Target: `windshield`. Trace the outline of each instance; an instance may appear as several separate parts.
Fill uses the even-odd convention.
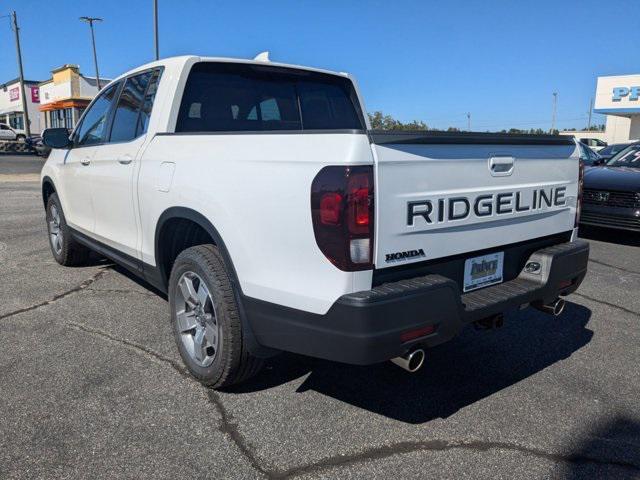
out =
[[[640,144],[634,144],[629,146],[617,154],[607,162],[607,166],[612,166],[617,167],[624,166],[629,167],[640,168]]]
[[[598,152],[600,155],[605,156],[610,156],[614,155],[622,150],[628,146],[628,144],[613,144],[615,145],[610,145],[604,148]]]

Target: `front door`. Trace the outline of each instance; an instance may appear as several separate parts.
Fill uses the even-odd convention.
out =
[[[92,162],[99,144],[103,143],[109,122],[109,118],[117,91],[118,85],[113,85],[99,95],[88,108],[85,115],[73,135],[73,147],[64,153],[64,158],[61,166],[62,196],[61,200],[67,223],[72,227],[84,233],[91,234],[95,229],[95,214],[93,206],[92,189],[93,185],[92,176],[93,171]]]

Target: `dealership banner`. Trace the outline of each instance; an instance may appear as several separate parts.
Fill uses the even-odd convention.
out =
[[[40,103],[39,94],[39,87],[30,87],[31,91],[31,99],[32,103]]]
[[[19,87],[14,87],[9,90],[10,101],[15,101],[20,99]]]

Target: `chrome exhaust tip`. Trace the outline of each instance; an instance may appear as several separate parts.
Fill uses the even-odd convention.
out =
[[[425,357],[425,351],[419,348],[414,350],[413,350],[402,356],[391,359],[391,362],[397,365],[410,373],[414,373],[418,371],[423,365]]]
[[[546,305],[534,305],[535,308],[543,312],[554,316],[555,317],[560,316],[563,312],[565,308],[565,300],[561,298],[558,298]]]

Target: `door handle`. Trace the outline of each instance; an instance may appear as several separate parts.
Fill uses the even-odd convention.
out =
[[[91,158],[90,157],[86,157],[82,159],[81,162],[82,165],[87,166],[90,164],[91,160]]]
[[[508,156],[494,156],[489,159],[489,170],[491,175],[495,177],[505,176],[509,176],[513,173],[515,160],[514,157]]]
[[[118,159],[118,162],[123,165],[127,165],[131,163],[133,159],[133,158],[131,155],[127,154]]]

